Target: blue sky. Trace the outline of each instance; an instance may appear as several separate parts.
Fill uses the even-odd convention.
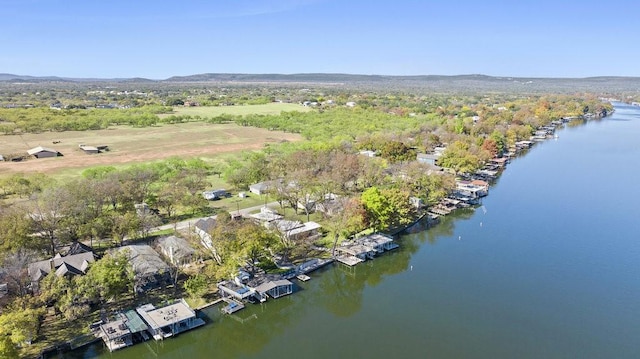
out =
[[[309,73],[313,72],[392,75],[430,75],[483,74],[497,76],[541,77],[640,76],[640,3],[636,0],[583,1],[543,0],[492,1],[374,0],[187,0],[178,2],[137,0],[122,1],[64,0],[0,0],[0,72],[20,75],[111,78],[118,77],[144,77],[154,79],[210,72],[239,73]]]

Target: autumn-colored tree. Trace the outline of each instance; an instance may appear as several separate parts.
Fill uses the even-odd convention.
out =
[[[483,142],[481,148],[488,153],[491,158],[495,158],[498,154],[498,147],[495,141],[496,140],[494,140],[490,138],[486,138]]]

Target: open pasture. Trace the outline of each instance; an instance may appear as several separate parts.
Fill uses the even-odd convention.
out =
[[[312,109],[299,104],[287,103],[279,103],[275,102],[273,103],[254,105],[218,106],[201,106],[191,107],[175,106],[172,114],[162,114],[157,116],[162,117],[167,117],[171,115],[184,115],[206,117],[216,117],[224,114],[241,116],[253,114],[266,115],[276,115],[282,112],[292,112],[290,111],[306,112]]]
[[[59,151],[64,156],[53,158],[31,159],[20,162],[0,162],[0,175],[7,175],[13,173],[30,173],[37,172],[53,174],[68,170],[80,170],[93,166],[120,165],[149,162],[176,156],[188,158],[193,157],[211,158],[222,154],[248,150],[258,150],[268,143],[276,143],[286,141],[297,141],[302,139],[300,135],[232,124],[208,124],[200,122],[187,123],[138,128],[119,126],[104,130],[88,131],[49,132],[37,134],[7,135],[0,136],[0,153],[6,154],[26,151],[31,148],[41,146]],[[105,145],[109,146],[109,151],[97,154],[86,154],[79,148],[80,144],[91,146]]]

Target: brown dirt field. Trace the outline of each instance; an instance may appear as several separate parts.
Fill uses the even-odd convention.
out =
[[[117,165],[141,163],[177,156],[182,157],[214,157],[219,154],[261,149],[265,144],[286,141],[298,141],[302,139],[299,135],[231,124],[186,123],[145,128],[120,127],[97,131],[70,131],[66,132],[0,136],[0,153],[5,154],[23,152],[39,145],[62,152],[63,157],[37,159],[33,158],[22,162],[0,162],[0,176],[15,173],[29,173],[38,172],[48,174],[53,174],[68,170],[76,170],[101,165]],[[99,154],[86,154],[78,148],[79,143],[91,146],[108,145],[110,150]],[[61,143],[53,144],[53,140]]]

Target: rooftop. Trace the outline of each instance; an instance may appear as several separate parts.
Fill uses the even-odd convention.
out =
[[[158,273],[163,273],[169,271],[169,267],[161,258],[159,254],[148,245],[128,245],[116,249],[116,251],[121,252],[127,250],[129,251],[128,255],[130,259],[134,272],[138,276],[152,275]]]
[[[195,316],[195,312],[182,300],[176,303],[160,308],[156,308],[150,305],[148,305],[138,308],[137,311],[152,329],[156,330],[166,326],[186,320]]]
[[[195,253],[195,249],[184,239],[176,236],[170,236],[166,237],[162,237],[157,240],[158,246],[166,253],[171,253],[170,256],[179,259],[187,258],[191,256]]]
[[[206,218],[200,219],[194,223],[194,227],[198,229],[208,233],[209,232],[215,227],[217,223],[216,219],[210,217]]]
[[[50,152],[57,153],[58,151],[54,149],[44,147],[40,146],[38,146],[28,150],[27,152],[29,155],[33,155],[37,153],[44,152]]]
[[[125,319],[120,319],[101,325],[100,327],[105,336],[110,340],[116,339],[131,333],[128,327],[125,322]]]
[[[62,257],[58,255],[54,258],[29,264],[28,268],[28,272],[33,281],[38,281],[44,276],[45,276],[54,269],[59,269],[64,264],[67,269],[63,269],[59,275],[63,275],[70,271],[75,274],[78,272],[83,273],[87,268],[89,264],[95,261],[94,254],[90,252],[81,253]]]

